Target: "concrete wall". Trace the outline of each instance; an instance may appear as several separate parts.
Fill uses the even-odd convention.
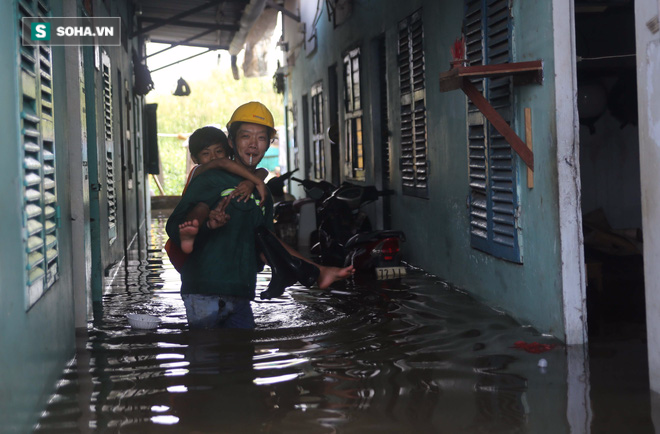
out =
[[[137,163],[140,159],[135,147],[136,139],[134,135],[137,130],[133,121],[134,110],[142,108],[133,104],[132,95],[132,87],[133,73],[131,60],[132,50],[136,41],[129,40],[128,45],[100,47],[110,58],[113,106],[113,136],[115,193],[117,201],[117,238],[111,242],[107,232],[108,212],[107,208],[108,190],[106,183],[107,175],[105,156],[105,143],[103,133],[103,103],[102,99],[103,79],[102,75],[98,70],[94,75],[94,85],[92,90],[89,85],[87,91],[95,92],[96,107],[87,107],[96,110],[96,134],[90,134],[88,140],[96,145],[99,152],[96,163],[92,160],[89,164],[97,164],[101,188],[98,194],[99,200],[100,229],[99,236],[101,263],[103,268],[94,281],[94,301],[100,301],[100,296],[107,280],[112,278],[125,255],[126,250],[134,240],[144,216],[138,216],[138,199],[137,186],[138,170],[143,174]],[[135,18],[123,2],[109,2],[110,10],[106,9],[102,1],[94,6],[95,15],[101,17],[106,16],[121,17],[124,24]],[[126,131],[131,131],[131,140],[127,140]],[[121,33],[129,31],[125,26]],[[127,100],[131,105],[130,113]]]
[[[0,253],[0,385],[0,416],[3,432],[31,432],[66,365],[74,355],[76,327],[87,327],[91,295],[89,285],[91,267],[89,246],[90,206],[87,194],[89,190],[87,175],[83,162],[87,160],[80,80],[80,52],[78,47],[52,47],[52,61],[57,199],[61,220],[57,229],[58,249],[58,279],[31,307],[27,308],[26,289],[23,195],[23,148],[19,114],[19,34],[16,1],[0,2],[0,54],[4,60],[0,66],[0,99],[0,128],[3,132],[3,155],[0,159],[0,196],[4,199],[0,211],[0,236],[4,242]],[[135,135],[135,128],[129,121],[128,111],[123,112],[123,130],[120,126],[119,102],[126,94],[120,90],[126,89],[132,102],[132,68],[129,55],[135,42],[129,40],[128,47],[114,47],[108,50],[113,60],[113,71],[122,75],[121,85],[116,84],[115,105],[115,134],[117,141],[115,156],[115,174],[119,208],[117,241],[112,247],[98,239],[94,241],[101,254],[101,268],[122,260],[125,250],[145,221],[144,206],[138,207],[138,200],[144,197],[144,192],[137,193],[146,183],[135,178],[141,174],[141,149],[135,149],[136,138],[123,143],[126,152],[133,152],[133,186],[124,188],[126,173],[122,173],[122,149],[120,138],[128,128]],[[111,2],[112,11],[105,10],[105,2],[98,0],[94,2],[95,16],[129,16],[128,3]],[[77,13],[77,1],[53,0],[51,4],[52,16],[70,16]],[[104,144],[92,136],[91,145],[100,147],[100,156],[105,159]],[[139,99],[132,109],[138,110],[142,107]],[[97,101],[91,108],[100,103],[101,93],[96,93]],[[84,67],[94,70],[91,62]],[[128,202],[126,213],[121,205]]]
[[[60,262],[59,280],[26,312],[25,286],[25,263],[22,215],[22,150],[19,126],[17,55],[18,42],[17,15],[14,2],[3,2],[0,6],[0,52],[5,60],[1,66],[3,79],[0,83],[3,103],[0,107],[0,121],[4,135],[3,157],[0,161],[0,191],[3,201],[0,235],[3,240],[3,248],[0,254],[0,304],[2,311],[0,318],[0,364],[2,371],[0,378],[0,417],[3,421],[3,427],[10,432],[26,432],[35,421],[63,368],[73,354],[74,342],[74,313],[71,278],[71,218],[69,209],[70,197],[66,187],[69,168],[65,142],[56,137],[56,148],[62,155],[56,155],[56,179],[62,188],[58,188],[58,203],[61,208],[61,226],[58,231]],[[53,75],[56,88],[64,83],[57,77],[64,71],[63,49],[53,49]],[[56,116],[67,116],[66,111],[57,109],[64,107],[66,99],[54,94]],[[58,17],[58,5],[53,6],[54,15]]]
[[[660,31],[652,32],[646,23],[654,17],[660,18],[660,3],[656,0],[636,0],[635,5],[637,53],[637,66],[639,121],[640,163],[642,198],[642,220],[644,235],[644,261],[645,283],[650,389],[660,393],[660,315],[660,270],[657,266],[657,261],[660,256],[660,228],[657,223],[660,219]]]
[[[293,88],[293,99],[299,106],[302,95],[308,93],[313,83],[322,79],[327,90],[327,67],[333,63],[338,63],[341,78],[341,54],[349,48],[360,45],[362,52],[361,68],[363,72],[376,70],[377,60],[371,47],[375,38],[384,34],[386,40],[388,100],[392,149],[392,186],[398,193],[392,198],[393,228],[404,228],[408,239],[403,248],[405,260],[462,287],[479,298],[511,314],[524,323],[532,324],[541,331],[565,339],[559,218],[555,77],[553,34],[553,2],[514,2],[514,52],[516,61],[544,60],[543,86],[533,85],[517,87],[515,91],[516,131],[524,139],[523,112],[525,107],[531,107],[535,161],[535,185],[533,189],[526,188],[526,168],[519,159],[518,164],[522,265],[507,262],[471,248],[469,238],[469,211],[466,204],[469,191],[466,134],[466,98],[461,91],[439,93],[438,74],[449,69],[450,46],[461,33],[463,11],[461,2],[415,1],[368,1],[353,3],[353,13],[345,23],[333,29],[324,9],[317,25],[318,45],[316,52],[308,56],[301,48],[296,56],[291,56],[296,44],[291,44],[289,55],[296,60],[288,82]],[[402,195],[398,158],[400,151],[400,116],[398,108],[397,24],[419,8],[423,8],[425,56],[428,157],[430,168],[429,200]],[[374,132],[379,130],[372,83],[377,77],[363,75],[364,137],[367,164],[366,183],[373,184],[379,178],[378,155]],[[285,37],[294,37],[299,26],[285,18]],[[303,143],[302,130],[299,123],[297,142]],[[567,14],[563,19],[572,22]]]

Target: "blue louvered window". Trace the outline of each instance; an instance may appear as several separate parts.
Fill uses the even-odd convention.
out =
[[[468,153],[469,165],[471,245],[475,248],[512,262],[521,262],[519,243],[519,231],[517,221],[518,206],[516,161],[511,147],[468,99]],[[512,23],[510,0],[465,0],[464,32],[467,56],[469,66],[507,63],[512,61],[511,37]],[[475,86],[506,121],[514,128],[512,85],[511,76],[471,80]]]
[[[113,92],[111,70],[111,62],[109,56],[104,52],[102,56],[103,103],[104,141],[105,139],[106,161],[106,187],[107,203],[108,225],[108,238],[110,245],[117,239],[117,198],[115,182],[114,146],[113,131]]]
[[[401,127],[401,145],[400,164],[403,194],[424,198],[428,197],[427,131],[426,124],[425,79],[424,36],[422,21],[422,11],[420,10],[399,23],[399,37],[398,56],[400,95]]]
[[[30,307],[52,286],[59,276],[58,267],[58,241],[59,209],[56,190],[54,121],[53,117],[52,60],[51,47],[42,45],[23,46],[19,36],[18,45],[20,57],[19,69],[20,83],[19,99],[21,144],[23,151],[23,215],[26,273],[26,307]],[[22,28],[21,18],[50,17],[49,3],[44,0],[17,0],[19,28]]]

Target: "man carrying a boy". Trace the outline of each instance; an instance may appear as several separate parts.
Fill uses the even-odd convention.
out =
[[[239,198],[244,201],[249,200],[253,190],[256,188],[261,198],[266,195],[266,187],[263,181],[269,173],[261,167],[253,172],[242,165],[230,159],[233,155],[233,151],[224,132],[213,126],[205,126],[194,131],[188,139],[188,147],[192,161],[196,164],[191,171],[186,182],[183,193],[192,179],[205,171],[212,169],[220,169],[244,178],[232,193],[229,198]],[[189,211],[185,222],[179,226],[180,245],[173,243],[170,238],[165,245],[165,249],[172,264],[177,271],[181,272],[182,265],[193,248],[195,239],[199,229],[199,225],[209,224],[208,219],[210,210],[207,204],[200,202]]]
[[[255,200],[241,201],[230,197],[235,188],[244,179],[222,170],[208,170],[193,179],[167,222],[166,231],[175,244],[181,245],[180,227],[187,219],[188,214],[198,203],[205,203],[211,210],[208,225],[199,225],[193,248],[181,270],[182,282],[181,292],[190,328],[254,328],[255,324],[250,302],[255,297],[256,275],[260,268],[256,246],[255,229],[260,228],[273,229],[273,207],[271,195],[261,199],[262,204],[257,204]],[[250,102],[237,108],[228,124],[229,138],[236,162],[253,173],[265,154],[275,133],[272,113],[260,102]],[[319,288],[328,287],[333,281],[350,276],[353,272],[352,267],[337,269],[323,267],[318,278]],[[290,247],[284,246],[289,253],[298,258],[303,257]]]

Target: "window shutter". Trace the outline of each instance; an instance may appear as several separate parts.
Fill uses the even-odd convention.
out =
[[[114,158],[113,123],[113,102],[110,58],[103,52],[102,61],[103,95],[103,108],[104,132],[106,155],[106,185],[108,220],[108,231],[109,243],[112,244],[117,236],[117,199],[115,185]]]
[[[492,126],[472,103],[468,101],[468,151],[469,165],[471,242],[473,247],[510,261],[520,262],[520,256],[516,220],[517,204],[517,184],[515,160],[510,146],[497,130]],[[511,37],[511,20],[509,0],[466,0],[464,28],[468,65],[496,64],[510,62],[512,58],[510,45]],[[471,82],[480,90],[502,117],[511,125],[514,121],[513,112],[512,81],[510,76],[486,79],[475,79]]]
[[[428,197],[428,174],[425,96],[425,64],[423,46],[423,30],[420,10],[399,24],[399,50],[398,57],[399,69],[401,125],[401,146],[400,163],[403,193],[419,197]]]
[[[468,150],[469,168],[471,236],[473,245],[487,245],[488,239],[488,213],[487,186],[488,180],[487,176],[485,118],[476,107],[468,101]],[[468,64],[471,66],[484,64],[483,49],[484,38],[482,32],[483,25],[482,0],[467,1],[464,31]],[[483,80],[473,78],[472,83],[483,93]]]
[[[20,126],[23,154],[24,193],[23,200],[26,255],[27,290],[27,307],[32,306],[47,289],[51,287],[58,277],[58,249],[57,232],[59,213],[56,188],[52,77],[52,55],[50,46],[23,46],[20,39],[18,43],[20,58]],[[50,13],[47,1],[21,0],[17,2],[18,10],[19,28],[22,28],[21,18],[47,17]]]

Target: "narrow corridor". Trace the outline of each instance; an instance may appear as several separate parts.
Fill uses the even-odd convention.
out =
[[[95,432],[221,432],[244,433],[269,432],[330,433],[334,432],[423,433],[492,433],[653,432],[644,357],[636,343],[629,340],[618,347],[602,344],[592,359],[592,380],[598,377],[600,384],[590,383],[582,348],[565,348],[552,338],[544,336],[487,307],[435,277],[415,269],[399,281],[363,281],[338,284],[330,291],[297,287],[287,291],[284,297],[266,302],[254,301],[257,330],[188,332],[183,306],[178,293],[179,277],[163,253],[165,215],[155,215],[146,248],[133,252],[114,280],[86,333],[79,336],[76,358],[65,371],[36,431],[44,433]],[[124,315],[130,312],[156,314],[163,322],[157,331],[131,330]],[[514,347],[517,342],[557,345],[547,352],[536,354]],[[626,371],[608,363],[623,358],[632,356],[637,362]],[[260,273],[258,287],[266,288],[270,274]],[[542,358],[548,367],[538,367]]]

